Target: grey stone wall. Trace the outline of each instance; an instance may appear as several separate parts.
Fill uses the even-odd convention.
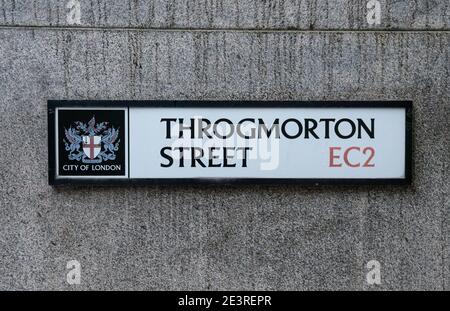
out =
[[[195,28],[210,29],[305,29],[351,29],[355,30],[372,28],[365,21],[368,0],[221,0],[158,0],[98,1],[78,0],[83,11],[80,26],[87,27],[121,28],[126,27],[145,28],[182,28],[187,30]],[[450,25],[450,2],[443,0],[379,0],[383,14],[383,24],[377,28],[381,29],[448,29]],[[67,26],[67,1],[35,0],[1,0],[0,5],[0,22],[5,25],[50,26]]]
[[[225,290],[240,289],[303,290],[318,289],[381,290],[450,290],[449,152],[450,102],[450,5],[447,0],[381,1],[382,23],[371,27],[366,20],[366,1],[355,0],[191,1],[80,1],[81,24],[70,25],[67,21],[66,1],[21,1],[3,0],[0,4],[0,289],[155,289]],[[411,186],[342,186],[308,187],[295,185],[153,186],[51,188],[47,183],[47,134],[46,99],[176,99],[373,100],[410,99],[414,101],[414,180]],[[369,285],[366,281],[366,263],[373,258],[381,263],[382,285]],[[81,285],[69,285],[66,281],[66,262],[77,259],[82,265]]]

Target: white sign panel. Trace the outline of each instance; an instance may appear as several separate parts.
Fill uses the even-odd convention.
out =
[[[86,114],[77,114],[73,120],[63,114],[73,116],[76,109],[83,110],[83,106],[71,107],[68,101],[58,108],[58,101],[50,107],[51,115],[56,114],[55,120],[66,120],[55,125],[55,140],[62,139],[66,142],[55,141],[58,162],[54,170],[50,169],[53,183],[93,180],[99,181],[108,180],[137,182],[174,181],[251,181],[327,183],[342,182],[397,182],[404,183],[410,181],[411,141],[411,102],[240,102],[187,102],[126,102],[120,107],[120,103],[114,102],[115,110],[105,107],[106,102],[94,102],[84,103]],[[72,142],[78,143],[77,137],[81,138],[79,150]],[[116,113],[108,120],[108,111]],[[69,165],[73,165],[71,171],[64,171]],[[121,154],[121,149],[128,154]]]

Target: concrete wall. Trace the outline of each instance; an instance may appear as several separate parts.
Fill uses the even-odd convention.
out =
[[[0,289],[192,289],[202,290],[261,289],[286,290],[333,289],[450,290],[449,152],[450,102],[450,5],[448,0],[381,1],[382,24],[370,26],[366,20],[366,0],[187,1],[80,1],[81,22],[74,25],[65,1],[21,1],[5,0],[0,4]],[[412,99],[414,104],[414,181],[412,186],[340,186],[310,187],[291,185],[215,186],[150,186],[53,188],[47,185],[47,134],[46,99],[138,99],[371,100]],[[374,286],[366,283],[366,263],[373,258],[381,263],[382,285]],[[81,285],[69,285],[66,281],[66,262],[77,259],[82,265]]]

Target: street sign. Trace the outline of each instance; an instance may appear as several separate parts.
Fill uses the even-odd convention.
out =
[[[409,183],[411,179],[411,151],[412,103],[407,101],[368,102],[361,101],[347,102],[204,101],[49,101],[49,184],[111,183],[232,182],[276,183],[286,182],[319,184],[342,183]]]

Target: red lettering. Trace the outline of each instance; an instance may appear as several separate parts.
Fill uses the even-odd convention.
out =
[[[358,167],[362,166],[361,165],[359,162],[357,163],[352,164],[349,160],[349,155],[350,151],[355,150],[360,151],[360,148],[354,146],[349,148],[344,152],[344,161],[347,166],[355,168]]]
[[[370,153],[369,157],[365,163],[364,163],[363,167],[374,167],[375,165],[374,163],[370,163],[374,157],[375,155],[375,149],[371,147],[367,147],[363,149],[363,153],[366,154],[368,150]]]
[[[329,163],[329,167],[341,167],[342,165],[342,163],[338,164],[334,162],[335,159],[339,159],[339,155],[335,155],[334,151],[337,150],[335,151],[341,150],[341,147],[332,147],[328,148],[330,149]]]

